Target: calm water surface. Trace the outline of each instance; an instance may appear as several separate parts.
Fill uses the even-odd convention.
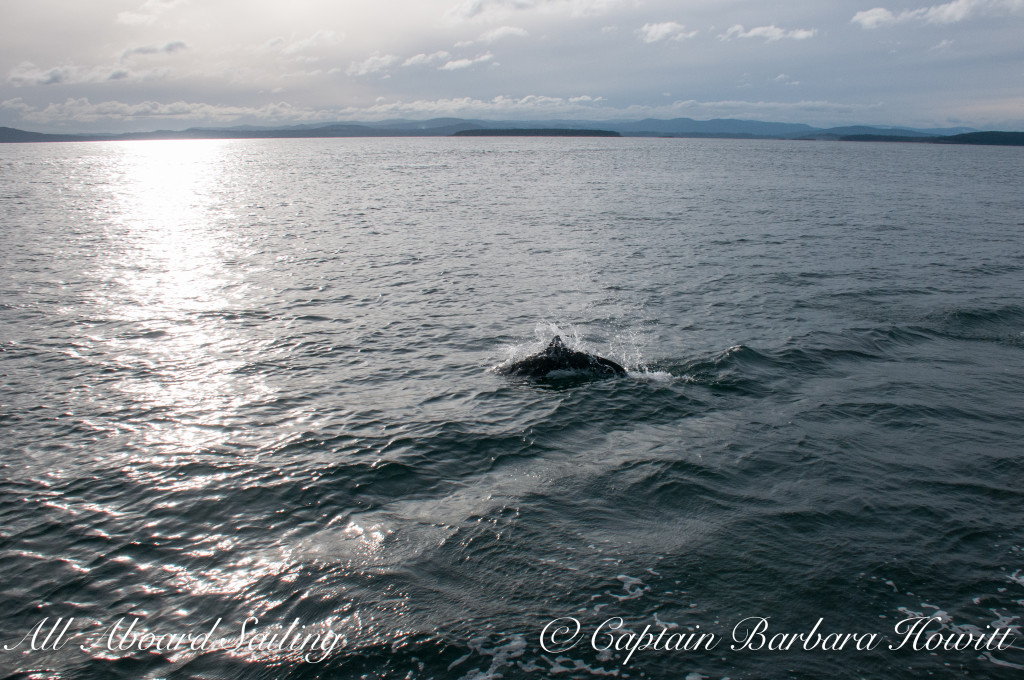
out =
[[[0,677],[19,678],[690,678],[1020,677],[1024,669],[1024,302],[1024,154],[1017,148],[715,140],[561,139],[373,139],[158,142],[10,145],[0,148],[0,646]],[[493,366],[540,349],[555,334],[628,367],[626,379],[526,381],[496,375]],[[873,649],[752,649],[732,640],[749,616],[767,619],[765,636],[811,632],[878,634]],[[900,620],[934,616],[926,635],[1009,634],[1010,649],[896,650]],[[715,640],[715,649],[619,650],[646,630]],[[208,646],[155,649],[173,633],[199,643],[213,629]],[[42,642],[56,621],[69,622],[63,645]]]

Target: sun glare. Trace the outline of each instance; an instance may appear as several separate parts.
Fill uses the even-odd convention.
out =
[[[121,272],[132,277],[130,288],[141,304],[139,313],[152,314],[156,308],[171,316],[218,304],[218,291],[225,281],[221,254],[226,236],[218,225],[219,199],[223,194],[221,179],[225,142],[217,140],[128,142],[119,145],[122,154],[111,185],[116,198],[114,224],[121,228],[125,243]]]
[[[244,289],[245,271],[237,265],[239,245],[232,193],[230,142],[213,140],[125,142],[110,145],[106,160],[108,200],[102,201],[102,220],[106,226],[108,250],[100,256],[99,287],[96,302],[118,330],[103,339],[118,369],[130,369],[118,387],[138,405],[164,415],[148,419],[140,433],[144,448],[152,454],[190,455],[230,438],[239,406],[268,392],[260,377],[236,373],[245,360],[239,348],[247,344],[228,319],[243,303],[239,291]]]

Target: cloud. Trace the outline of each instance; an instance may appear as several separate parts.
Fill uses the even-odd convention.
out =
[[[119,80],[150,80],[166,76],[166,70],[160,69],[136,73],[114,66],[99,66],[88,68],[71,64],[44,69],[36,66],[31,62],[22,62],[8,73],[7,83],[15,87],[83,84]]]
[[[669,40],[679,41],[695,36],[697,31],[685,32],[685,26],[673,21],[659,23],[648,23],[636,31],[642,41],[646,43],[653,43],[668,39]]]
[[[390,54],[382,55],[376,53],[360,62],[352,62],[346,71],[347,75],[352,76],[364,76],[380,72],[385,70],[397,61],[399,57]]]
[[[421,53],[407,59],[402,64],[403,67],[426,65],[446,60],[451,56],[449,52],[441,50],[430,54]]]
[[[450,10],[450,15],[459,18],[475,18],[485,13],[497,10],[517,10],[530,9],[540,4],[541,0],[466,0]]]
[[[511,26],[501,26],[490,30],[481,35],[480,39],[482,42],[491,43],[504,38],[513,37],[526,37],[530,34],[524,29]]]
[[[34,108],[25,102],[21,97],[11,99],[0,102],[0,109],[7,109],[17,111],[24,117],[27,114],[32,112]]]
[[[456,43],[454,47],[461,48],[471,46],[477,42],[481,42],[489,44],[502,39],[510,37],[526,37],[530,34],[524,29],[505,25],[484,32],[477,40],[466,40]]]
[[[465,58],[449,61],[439,67],[439,70],[450,71],[459,70],[471,67],[475,65],[493,60],[493,55],[488,52],[471,59]]]
[[[728,40],[736,38],[763,38],[767,41],[775,41],[784,39],[805,40],[817,35],[817,29],[798,29],[786,30],[774,25],[756,27],[746,31],[742,25],[736,24],[718,37],[723,40]]]
[[[129,11],[120,12],[117,16],[117,22],[128,25],[153,25],[159,18],[159,16],[176,5],[181,3],[184,0],[146,0],[138,10],[133,12]]]
[[[895,15],[889,10],[882,8],[874,8],[872,9],[859,12],[851,19],[851,23],[859,23],[863,29],[873,29],[880,26],[892,24],[898,21]]]
[[[79,77],[81,70],[78,66],[63,66],[46,69],[40,69],[31,62],[26,62],[21,63],[9,72],[7,82],[17,87],[26,86],[52,85],[73,82],[80,82]]]
[[[447,16],[452,19],[459,20],[478,19],[489,15],[504,14],[515,11],[532,10],[566,11],[573,16],[592,16],[607,13],[617,5],[630,3],[634,0],[465,0],[448,11]]]
[[[294,55],[318,45],[330,43],[336,41],[336,33],[333,31],[321,31],[316,32],[307,38],[295,41],[283,47],[282,53],[288,55]]]
[[[1024,13],[1024,0],[954,0],[948,3],[899,12],[898,14],[884,8],[874,8],[859,12],[851,19],[851,23],[856,23],[866,30],[912,21],[936,24],[950,24],[959,22],[979,14],[996,16],[1010,14]]]
[[[126,81],[137,82],[158,80],[166,77],[170,72],[165,68],[138,70],[132,70],[124,64],[126,58],[136,54],[152,54],[176,52],[187,47],[183,42],[174,42],[158,47],[145,46],[128,50],[123,54],[120,62],[89,67],[72,64],[68,64],[47,68],[41,68],[29,61],[22,62],[9,71],[6,83],[15,87],[53,86],[68,85],[93,84],[114,81]]]
[[[596,115],[600,117],[602,97],[583,95],[568,97],[554,97],[539,95],[529,95],[521,97],[499,96],[486,100],[468,97],[427,100],[381,102],[366,108],[350,107],[337,112],[339,118],[352,120],[389,118],[397,115],[414,117],[461,116],[473,117],[498,116],[525,119],[532,117],[546,117],[564,115]]]
[[[188,45],[182,41],[173,41],[160,46],[149,45],[136,47],[125,50],[122,54],[121,59],[124,60],[136,55],[172,54],[179,51],[187,49]]]
[[[154,119],[165,119],[228,122],[242,118],[252,118],[271,121],[284,121],[299,120],[306,121],[331,119],[335,114],[329,111],[298,108],[283,102],[273,103],[260,107],[229,106],[195,102],[177,101],[169,103],[150,101],[131,103],[116,101],[92,102],[87,98],[68,98],[64,103],[52,103],[41,109],[25,105],[20,98],[3,102],[0,107],[19,110],[23,119],[38,122],[94,122],[100,120],[124,121]]]

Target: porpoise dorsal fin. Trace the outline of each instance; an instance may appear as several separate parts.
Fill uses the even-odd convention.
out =
[[[566,347],[565,346],[560,336],[556,335],[549,344],[547,350],[554,350]]]

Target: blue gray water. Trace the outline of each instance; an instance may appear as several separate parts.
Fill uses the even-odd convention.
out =
[[[700,678],[1022,677],[1024,648],[1024,157],[1020,149],[928,145],[712,140],[460,139],[279,140],[7,145],[0,149],[0,646],[0,677],[25,678]],[[628,378],[532,381],[496,375],[492,367],[539,349],[554,335],[627,366]],[[746,649],[731,637],[760,619],[780,633],[876,633],[872,649]],[[1009,649],[898,649],[900,621],[935,616],[919,642],[1003,633]],[[714,649],[624,649],[644,632],[717,636]],[[189,633],[191,645],[155,649]],[[66,635],[44,638],[58,620]]]

